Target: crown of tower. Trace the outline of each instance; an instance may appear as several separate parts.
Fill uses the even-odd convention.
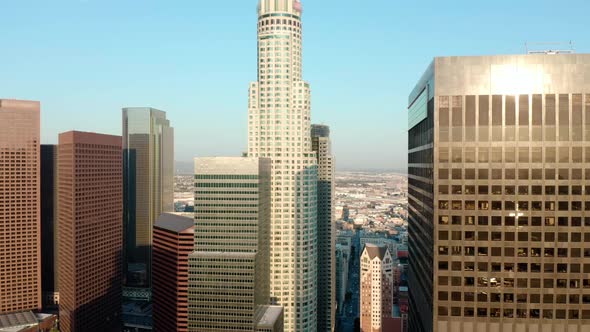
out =
[[[261,15],[269,13],[278,12],[282,12],[294,14],[298,16],[302,14],[302,4],[300,0],[259,0],[258,9],[258,14]]]

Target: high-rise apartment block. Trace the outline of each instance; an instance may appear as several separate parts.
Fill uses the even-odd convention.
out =
[[[40,198],[40,103],[35,101],[6,100],[0,99],[0,313],[7,313],[40,309],[41,305]]]
[[[173,212],[174,154],[173,129],[167,119],[165,112],[151,108],[123,108],[123,115],[124,219],[125,273],[125,286],[133,288],[133,297],[142,298],[149,301],[151,296],[151,269],[153,238],[153,226],[157,218],[164,212]]]
[[[258,7],[258,80],[249,86],[248,155],[252,157],[272,158],[271,255],[271,299],[284,307],[285,331],[315,331],[317,327],[317,260],[318,252],[317,229],[317,159],[311,145],[310,84],[302,80],[302,3],[298,0],[260,0]]]
[[[58,145],[41,145],[41,246],[42,256],[41,266],[42,288],[42,303],[44,309],[55,309],[59,302],[58,271],[58,221],[57,217],[58,195],[58,178],[57,174],[58,168]]]
[[[122,281],[122,174],[122,150],[121,137],[91,133],[73,131],[59,134],[58,163],[58,227],[59,231],[58,260],[60,295],[60,330],[64,332],[75,331],[118,331],[120,320]]]
[[[392,301],[393,297],[393,261],[390,252],[386,246],[379,246],[371,244],[366,244],[362,252],[360,259],[360,323],[361,331],[366,332],[385,332],[389,330],[385,328],[385,321],[391,321],[393,311],[393,305]]]
[[[590,250],[586,244],[590,239],[590,203],[587,199],[590,187],[590,54],[537,54],[531,55],[435,58],[409,97],[409,163],[410,331],[516,331],[590,331]]]
[[[218,157],[220,158],[195,158],[195,216],[194,251],[189,258],[189,331],[207,332],[212,331],[254,331],[260,319],[275,316],[263,314],[269,309],[270,291],[269,287],[270,269],[269,263],[271,188],[271,160],[266,158]],[[278,309],[270,307],[271,313]],[[283,318],[281,313],[276,318]]]
[[[155,331],[167,331],[188,332],[188,283],[189,255],[193,252],[194,242],[194,222],[193,218],[164,213],[158,219],[154,227],[153,279],[153,326]]]
[[[328,126],[315,124],[311,126],[312,150],[316,152],[318,171],[317,200],[318,207],[317,214],[318,254],[317,263],[318,269],[317,276],[318,298],[318,324],[317,331],[333,331],[335,326],[336,294],[336,282],[335,272],[336,268],[335,245],[335,226],[333,218],[334,212],[334,163],[331,153],[330,130]]]

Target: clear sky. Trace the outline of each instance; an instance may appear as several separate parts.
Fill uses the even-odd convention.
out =
[[[42,102],[42,143],[57,143],[57,133],[73,129],[121,135],[121,108],[129,106],[150,106],[166,111],[176,131],[176,160],[189,161],[195,156],[238,155],[246,148],[247,94],[248,83],[256,79],[256,0],[0,0],[0,98],[34,99]],[[304,77],[312,86],[312,122],[330,125],[337,164],[340,169],[363,168],[405,168],[407,139],[407,95],[433,57],[445,55],[517,54],[525,52],[524,42],[574,41],[578,52],[588,52],[590,48],[588,17],[590,0],[403,1],[381,0],[304,0]]]

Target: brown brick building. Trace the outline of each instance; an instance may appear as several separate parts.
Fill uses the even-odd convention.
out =
[[[60,293],[60,328],[61,332],[76,331],[110,331],[118,328],[120,317],[122,283],[121,279],[122,221],[122,148],[121,137],[73,131],[59,134],[58,171],[58,220],[60,239],[58,247],[58,262]]]
[[[162,214],[154,225],[153,274],[153,291],[154,311],[153,318],[155,331],[188,331],[188,277],[189,255],[193,250],[194,244],[194,222],[193,218],[179,216],[171,214]]]
[[[0,99],[0,313],[6,313],[41,309],[40,237],[40,139],[40,102],[32,101],[4,100]]]

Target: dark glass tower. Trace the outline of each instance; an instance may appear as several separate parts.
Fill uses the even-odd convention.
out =
[[[149,300],[151,296],[151,269],[153,238],[153,225],[162,212],[173,212],[174,155],[173,132],[165,112],[150,108],[124,108],[123,113],[124,195],[124,235],[125,257],[125,286],[133,289],[134,296]]]
[[[334,208],[334,168],[333,157],[331,153],[330,128],[325,125],[312,124],[311,128],[312,150],[316,152],[318,169],[317,202],[318,206],[317,213],[318,251],[318,257],[317,264],[318,272],[317,276],[318,294],[318,324],[317,331],[333,331],[335,323],[335,308],[336,304],[335,283],[335,269],[336,265],[335,248],[335,229],[333,220]]]

